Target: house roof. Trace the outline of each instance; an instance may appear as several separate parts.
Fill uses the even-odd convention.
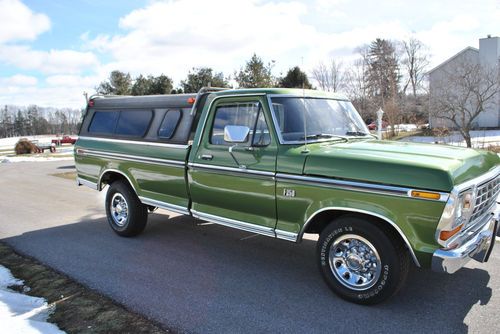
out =
[[[462,50],[435,67],[427,72],[426,74],[430,74],[448,63],[452,61],[461,55],[468,51],[473,51],[479,54],[479,49],[472,47],[469,46]]]

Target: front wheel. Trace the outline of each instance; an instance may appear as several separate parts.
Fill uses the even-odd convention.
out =
[[[376,221],[372,222],[356,216],[344,216],[330,223],[321,233],[317,246],[317,256],[321,273],[324,279],[331,289],[342,298],[358,304],[374,304],[382,302],[396,293],[404,283],[408,273],[410,260],[408,252],[399,239],[383,226],[378,225]]]
[[[146,226],[148,214],[147,206],[141,203],[139,199],[131,187],[124,181],[119,180],[112,183],[108,190],[105,201],[107,218],[109,224],[115,233],[121,236],[130,237],[140,234]]]

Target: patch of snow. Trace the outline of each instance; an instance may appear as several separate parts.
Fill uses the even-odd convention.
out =
[[[7,268],[0,266],[0,329],[2,333],[10,333],[29,334],[36,333],[55,334],[66,333],[58,329],[56,325],[47,322],[48,317],[53,310],[53,308],[47,304],[46,300],[42,298],[29,296],[16,292],[7,287],[17,285],[23,285],[23,281],[14,278],[11,273]]]
[[[25,162],[35,162],[56,161],[65,161],[74,160],[74,158],[72,157],[67,157],[47,156],[43,156],[25,155],[21,155],[19,156],[0,156],[0,163],[4,163]]]
[[[48,149],[46,150],[46,154],[29,154],[16,156],[13,150],[15,144],[20,137],[14,137],[10,138],[4,138],[0,139],[0,149],[12,148],[12,151],[6,152],[0,152],[0,163],[27,162],[31,162],[35,161],[39,162],[50,161],[58,161],[73,160],[73,157],[64,156],[64,155],[73,154],[74,146],[72,145],[58,146],[55,153],[48,153]],[[11,147],[6,147],[2,148],[2,144],[10,142],[14,142]],[[40,138],[44,136],[35,136],[33,137],[28,137],[30,140],[36,138],[34,137]],[[47,139],[34,139],[41,141]],[[51,137],[45,136],[45,138],[53,138]]]
[[[397,131],[404,132],[416,131],[418,128],[416,124],[396,124],[395,126],[395,130]],[[387,130],[390,130],[391,128],[390,124],[388,127],[387,125]]]
[[[461,146],[465,147],[466,143],[462,136],[458,132],[454,132],[449,135],[441,137],[437,136],[413,136],[404,138],[400,141],[409,142],[428,143],[449,144],[447,145]],[[476,130],[471,132],[472,144],[474,148],[486,148],[491,145],[494,146],[500,145],[500,130]]]
[[[26,138],[31,141],[37,141],[40,143],[50,143],[52,139],[54,139],[57,137],[54,135],[38,135],[36,136],[23,136],[4,138],[0,138],[0,149],[10,149],[14,150],[14,147],[17,142],[22,138]]]

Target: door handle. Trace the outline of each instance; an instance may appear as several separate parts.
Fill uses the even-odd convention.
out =
[[[209,154],[203,154],[202,156],[201,154],[201,159],[204,160],[211,160],[213,159],[213,155]]]

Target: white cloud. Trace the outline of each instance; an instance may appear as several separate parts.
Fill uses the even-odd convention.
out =
[[[18,74],[8,77],[0,77],[0,85],[5,86],[34,86],[36,85],[38,81],[36,77]]]
[[[369,43],[376,38],[399,39],[415,36],[429,46],[433,66],[468,46],[478,46],[478,39],[489,33],[499,35],[500,7],[497,0],[483,0],[480,7],[476,1],[425,0],[415,3],[399,0],[362,1],[342,0],[249,0],[245,1],[223,0],[204,1],[188,0],[151,1],[119,19],[119,33],[96,32],[82,23],[82,28],[73,39],[82,44],[79,48],[65,47],[61,49],[37,50],[26,42],[33,39],[51,27],[47,15],[34,13],[18,0],[0,0],[0,65],[22,69],[25,74],[45,74],[43,78],[16,76],[0,79],[0,104],[9,103],[81,106],[83,90],[93,93],[93,87],[106,78],[112,70],[128,71],[133,75],[163,73],[172,77],[177,85],[192,67],[209,66],[228,75],[239,69],[254,52],[266,61],[276,60],[274,74],[284,73],[289,67],[299,65],[309,72],[320,61],[327,62],[332,56],[343,61],[346,68],[355,56],[355,47]],[[53,31],[54,39],[63,32]],[[108,13],[110,19],[118,19],[112,13]]]
[[[16,66],[18,68],[26,70],[36,70],[41,72],[50,74],[61,73],[79,73],[83,71],[99,65],[97,57],[91,52],[83,52],[71,50],[55,50],[46,51],[34,50],[27,46],[21,45],[8,45],[0,47],[0,60],[8,64]]]
[[[482,25],[478,18],[469,16],[458,15],[447,20],[438,22],[431,26],[430,29],[420,31],[414,34],[416,37],[424,42],[428,47],[432,55],[431,63],[431,67],[435,66],[469,46],[478,47],[478,39],[486,36],[477,35],[475,32]]]
[[[47,15],[35,13],[20,1],[18,0],[0,0],[0,20],[1,24],[0,35],[0,43],[10,42],[22,40],[33,40],[40,34],[50,29],[50,21]]]
[[[48,86],[57,87],[77,87],[81,89],[83,87],[91,87],[95,86],[99,83],[101,78],[94,76],[65,75],[54,75],[46,78],[45,81]]]
[[[90,47],[112,55],[115,60],[106,67],[137,73],[165,73],[180,81],[192,66],[211,66],[228,74],[239,67],[255,52],[267,60],[283,58],[294,50],[311,45],[317,34],[315,27],[301,23],[300,17],[307,12],[307,6],[297,2],[281,2],[263,3],[259,1],[248,1],[242,2],[227,0],[198,2],[194,0],[181,1],[155,2],[142,9],[135,10],[120,20],[120,26],[126,33],[119,35],[99,35],[90,42]]]
[[[65,107],[80,108],[85,107],[85,101],[83,95],[83,91],[92,92],[91,87],[77,86],[50,86],[46,87],[38,86],[4,86],[0,80],[0,89],[2,93],[0,96],[0,105],[13,105],[26,106],[32,104],[34,104],[45,107],[57,107],[61,108]]]

